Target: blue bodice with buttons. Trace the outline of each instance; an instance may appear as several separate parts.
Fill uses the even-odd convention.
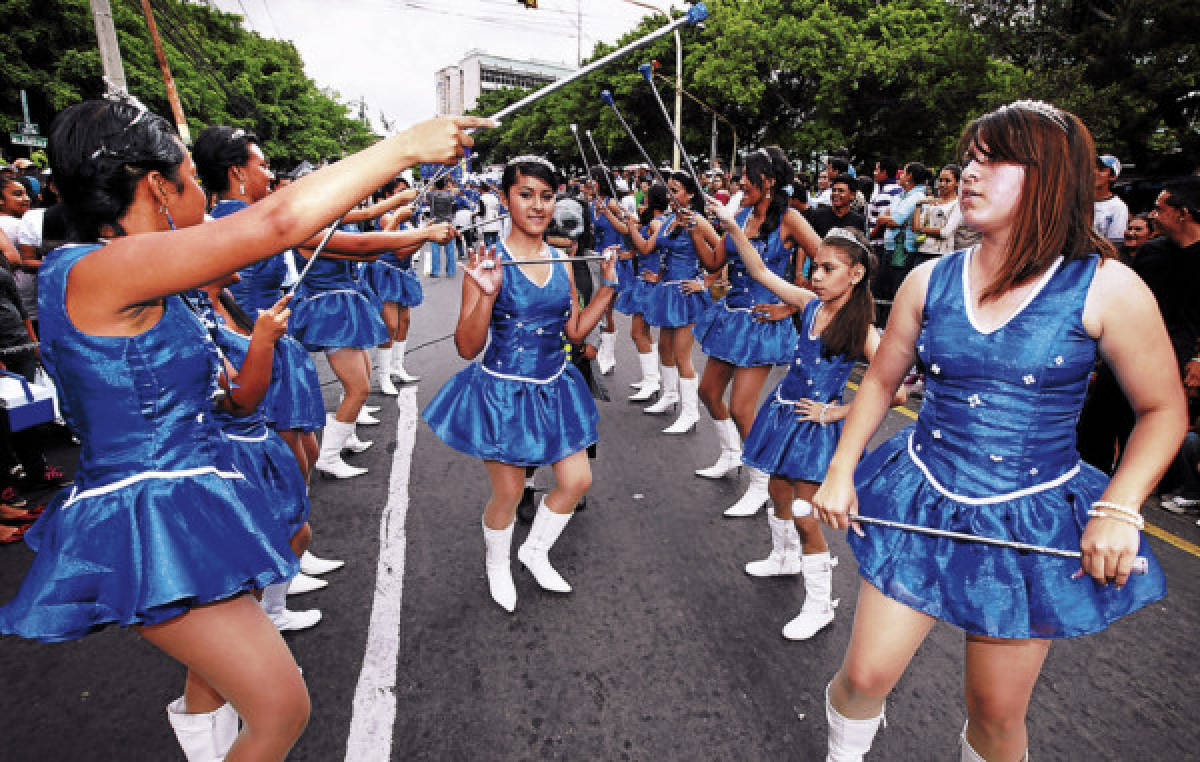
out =
[[[779,297],[750,276],[732,238],[727,234],[725,240],[725,248],[730,288],[725,301],[732,308],[747,308],[755,305],[781,303]],[[787,278],[793,252],[784,246],[782,225],[768,235],[767,240],[753,239],[751,243],[770,271],[782,278]],[[735,218],[738,225],[743,228],[753,209],[747,206],[738,212]]]
[[[98,245],[63,247],[47,258],[39,274],[39,315],[41,319],[43,360],[58,389],[63,415],[82,440],[76,487],[83,490],[147,471],[169,471],[226,465],[221,435],[213,414],[219,367],[218,351],[203,323],[177,295],[165,298],[162,318],[142,334],[126,337],[88,335],[76,329],[65,311],[67,278],[72,267]]]
[[[806,306],[803,316],[802,329],[796,341],[794,356],[788,372],[779,387],[779,396],[786,400],[810,399],[822,403],[841,402],[844,388],[855,365],[855,360],[844,355],[827,358],[822,356],[822,342],[820,336],[812,336],[812,330],[816,316],[823,306],[821,301],[814,299]]]
[[[970,262],[969,250],[942,257],[930,275],[917,351],[927,370],[925,400],[910,443],[912,455],[924,464],[929,474],[949,492],[970,497],[986,497],[1020,490],[1059,478],[1079,464],[1075,426],[1096,357],[1096,341],[1087,334],[1081,319],[1083,304],[1098,261],[1097,257],[1063,262],[1046,273],[1027,302],[1006,324],[986,334],[978,330],[971,317],[966,285]]]
[[[674,218],[674,214],[661,217],[663,225],[658,236],[656,249],[662,261],[662,281],[666,282],[675,281],[692,280],[700,277],[700,267],[697,250],[688,231],[681,225],[674,231],[674,235],[667,235],[663,232],[671,223]]]
[[[605,214],[598,208],[599,204],[593,203],[590,211],[592,215],[594,230],[594,251],[601,252],[610,246],[623,246],[623,236],[618,232]],[[603,199],[600,203],[604,203]]]
[[[541,288],[528,277],[521,266],[504,266],[502,286],[492,309],[489,341],[482,363],[486,370],[502,375],[533,379],[545,379],[557,375],[567,362],[564,327],[571,311],[571,286],[564,262],[550,265],[550,278]],[[497,248],[503,260],[512,260],[511,254],[501,242]],[[549,249],[554,257],[561,258],[560,251]]]
[[[638,273],[652,273],[657,274],[662,271],[662,260],[661,253],[657,247],[644,254],[638,253],[636,257],[638,269]],[[650,234],[649,225],[643,225],[640,229],[640,233],[643,240],[647,239]]]

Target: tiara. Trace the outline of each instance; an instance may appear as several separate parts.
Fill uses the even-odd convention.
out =
[[[543,157],[535,155],[529,154],[527,155],[521,155],[513,158],[508,161],[506,166],[511,166],[516,164],[529,163],[537,164],[543,166],[556,174],[557,171],[554,165],[550,161]]]
[[[828,242],[832,239],[843,240],[850,242],[857,246],[869,257],[870,251],[866,246],[847,229],[840,227],[834,227],[828,231],[823,240]]]
[[[1064,112],[1051,104],[1040,100],[1018,100],[1004,107],[1034,112],[1043,116],[1050,120],[1066,134],[1069,127],[1068,121]]]

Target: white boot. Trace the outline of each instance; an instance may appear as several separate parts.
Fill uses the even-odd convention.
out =
[[[215,716],[213,731],[214,745],[219,759],[223,760],[236,740],[240,732],[240,717],[230,703],[226,703],[214,712]]]
[[[829,686],[826,685],[826,711],[828,727],[828,749],[826,762],[860,762],[870,749],[877,731],[881,723],[886,724],[883,711],[877,717],[860,720],[856,720],[844,717],[833,707],[829,698]]]
[[[169,722],[188,762],[217,762],[224,760],[225,756],[236,737],[238,728],[238,716],[228,703],[209,713],[187,714],[185,700],[182,696],[169,704],[166,708]],[[229,720],[232,719],[233,735],[229,737]]]
[[[680,401],[680,413],[676,421],[662,431],[666,434],[683,434],[692,432],[699,420],[699,402],[698,391],[699,377],[687,378],[682,378],[678,380]]]
[[[643,409],[643,413],[656,415],[665,413],[680,401],[679,386],[680,377],[677,366],[663,366],[661,370],[661,394],[658,401]]]
[[[373,445],[373,441],[365,441],[360,439],[357,435],[356,422],[351,430],[343,447],[343,451],[349,451],[357,454],[365,451]]]
[[[517,551],[517,557],[535,578],[540,587],[548,591],[564,593],[571,593],[571,587],[551,565],[548,558],[548,552],[558,538],[573,514],[558,514],[549,509],[543,496],[527,538]]]
[[[404,366],[404,361],[406,350],[406,340],[402,341],[398,340],[393,342],[393,350],[392,357],[391,374],[397,378],[403,383],[414,383],[420,380],[420,377],[411,374],[407,372]]]
[[[345,565],[345,561],[323,559],[306,550],[300,560],[300,569],[302,573],[312,576],[319,576],[336,570],[341,568]]]
[[[287,582],[269,585],[263,589],[263,595],[260,604],[266,614],[280,632],[293,631],[306,629],[316,625],[322,618],[321,610],[313,609],[298,611],[294,611],[286,609]]]
[[[517,602],[517,595],[511,571],[510,558],[511,543],[515,522],[505,529],[500,530],[488,528],[484,523],[482,527],[486,546],[485,565],[490,595],[495,602],[510,613],[514,610]]]
[[[656,345],[649,353],[639,353],[638,357],[643,379],[637,386],[637,391],[627,399],[631,401],[643,401],[651,399],[660,389],[660,383],[661,377],[659,367],[659,362]]]
[[[392,381],[391,374],[393,347],[379,347],[377,351],[377,368],[379,380],[379,386],[382,393],[389,396],[398,396],[398,391]]]
[[[724,511],[723,515],[727,517],[743,517],[755,515],[769,500],[768,485],[769,475],[759,469],[746,467],[750,474],[750,482],[746,491],[734,505]]]
[[[831,599],[832,589],[832,570],[838,561],[827,552],[803,555],[801,561],[803,569],[805,592],[805,599],[800,613],[784,626],[782,633],[785,638],[791,640],[807,640],[833,621],[838,601]]]
[[[313,577],[300,572],[294,576],[287,586],[287,595],[299,595],[328,587],[328,582],[324,580]]]
[[[777,518],[771,511],[767,515],[772,541],[772,548],[766,559],[750,562],[745,565],[745,571],[748,575],[757,577],[794,575],[802,572],[800,539],[793,520]]]
[[[343,479],[355,477],[367,473],[367,469],[351,466],[342,460],[341,452],[349,437],[353,434],[355,424],[341,422],[333,419],[328,421],[322,439],[319,457],[314,464],[314,468],[328,477]]]
[[[740,470],[742,463],[742,447],[739,433],[736,424],[732,418],[713,421],[715,426],[721,447],[721,452],[717,461],[712,467],[697,469],[694,473],[698,476],[711,479],[720,479]]]
[[[985,758],[976,751],[970,744],[966,736],[967,724],[965,724],[960,735],[961,753],[961,762],[987,762]]]
[[[378,412],[378,408],[374,411],[368,410],[368,406],[364,405],[360,410],[356,418],[355,424],[366,425],[377,425],[381,421],[372,415],[372,412]]]
[[[615,340],[617,334],[615,330],[611,332],[601,331],[599,335],[599,343],[597,355],[597,363],[599,372],[603,375],[607,375],[611,373],[615,366]]]

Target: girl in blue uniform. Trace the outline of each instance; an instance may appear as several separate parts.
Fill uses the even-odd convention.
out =
[[[494,256],[473,254],[468,264],[455,340],[459,355],[470,360],[486,348],[482,362],[469,365],[443,386],[422,414],[437,436],[453,448],[484,460],[492,490],[483,515],[487,576],[492,600],[511,613],[517,601],[510,565],[510,549],[516,509],[522,496],[526,466],[553,465],[557,486],[542,498],[529,533],[517,555],[543,589],[565,593],[572,589],[548,561],[548,553],[592,482],[586,449],[597,440],[597,409],[584,379],[567,357],[565,343],[580,346],[599,321],[615,293],[615,259],[604,263],[602,284],[585,310],[579,307],[572,272],[561,253],[545,244],[542,236],[553,215],[558,177],[552,164],[539,156],[520,156],[508,163],[501,178],[502,197],[511,214],[511,231]],[[503,266],[502,261],[561,259],[552,263]]]
[[[748,435],[754,423],[758,399],[773,365],[789,365],[797,334],[791,318],[797,311],[749,275],[731,235],[735,227],[743,231],[774,275],[789,278],[794,270],[796,284],[804,284],[802,262],[815,254],[820,240],[801,214],[788,206],[789,197],[784,188],[792,183],[792,165],[778,147],[753,151],[746,159],[742,180],[742,207],[725,227],[726,234],[702,263],[712,272],[727,266],[731,291],[701,318],[695,331],[702,350],[708,355],[698,393],[713,419],[722,450],[715,465],[694,471],[699,476],[718,480],[732,473],[742,465],[742,438]],[[752,516],[768,501],[768,473],[751,465],[747,491],[724,515],[731,517]],[[728,405],[723,395],[732,384]]]
[[[591,190],[595,197],[589,206],[594,234],[593,250],[600,253],[610,250],[617,251],[626,249],[626,241],[618,226],[624,213],[618,201],[610,196],[611,178],[602,166],[593,166],[590,170]],[[613,312],[614,304],[610,305],[604,316],[604,322],[599,333],[596,362],[601,375],[610,374],[615,366],[615,342],[617,334]],[[620,259],[617,264],[618,295],[632,285],[634,277],[632,259]]]
[[[56,184],[80,241],[103,242],[63,248],[48,258],[40,274],[42,357],[58,389],[63,412],[83,442],[75,486],[59,494],[28,536],[37,554],[15,598],[0,610],[0,632],[48,641],[75,639],[109,624],[127,626],[189,668],[180,735],[190,759],[219,759],[213,717],[228,700],[245,724],[228,753],[228,760],[283,759],[305,726],[310,706],[303,679],[282,638],[249,592],[290,577],[297,565],[286,528],[249,508],[231,482],[240,478],[213,414],[214,399],[221,398],[219,356],[204,326],[176,294],[210,282],[301,241],[405,166],[420,161],[453,161],[471,141],[462,129],[491,121],[471,118],[437,120],[412,128],[289,187],[241,213],[200,227],[206,205],[192,162],[169,123],[126,98],[120,101],[88,101],[68,108],[55,119],[50,138]]]
[[[638,354],[642,379],[632,385],[637,391],[627,399],[634,402],[642,402],[650,399],[661,390],[661,381],[658,350],[651,328],[644,319],[645,304],[659,278],[662,265],[661,256],[650,246],[643,252],[634,245],[630,230],[636,226],[643,241],[650,236],[649,225],[665,214],[670,202],[669,193],[665,185],[655,184],[648,189],[645,208],[638,219],[620,219],[614,223],[627,239],[627,249],[622,256],[629,256],[634,276],[628,287],[621,290],[615,300],[615,309],[631,316],[631,336]]]
[[[1094,144],[1078,118],[1043,102],[1019,101],[983,116],[968,126],[959,144],[964,154],[960,201],[965,222],[983,235],[980,244],[916,267],[899,288],[879,350],[856,395],[826,478],[812,502],[821,518],[836,529],[854,528],[850,539],[862,578],[850,645],[828,689],[829,760],[858,760],[869,750],[882,715],[884,701],[936,620],[942,619],[965,631],[965,699],[968,721],[960,740],[963,761],[1026,759],[1025,713],[1052,639],[1088,634],[1166,594],[1163,573],[1140,535],[1140,507],[1175,455],[1186,430],[1186,409],[1171,346],[1153,297],[1140,278],[1112,258],[1112,246],[1092,230]],[[1115,372],[1138,417],[1129,445],[1112,480],[1079,459],[1074,428],[1098,352]],[[915,423],[858,462],[904,376],[918,357],[927,369],[925,402]],[[853,523],[856,513],[929,527],[1082,552],[1081,560],[941,538],[915,532]],[[1147,574],[1129,574],[1138,554],[1148,559]]]
[[[630,234],[635,247],[640,253],[656,252],[662,263],[662,270],[655,286],[647,291],[643,305],[643,316],[648,326],[659,327],[659,352],[662,368],[662,392],[658,401],[643,410],[648,414],[661,414],[678,404],[680,416],[662,433],[681,434],[692,431],[699,418],[698,379],[692,362],[693,324],[713,303],[701,279],[699,253],[702,249],[707,257],[718,238],[710,225],[702,224],[703,200],[694,180],[685,172],[676,172],[671,175],[667,183],[676,211],[650,223],[648,238],[631,226]]]

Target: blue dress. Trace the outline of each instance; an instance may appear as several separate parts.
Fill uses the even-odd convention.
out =
[[[419,279],[413,271],[411,256],[399,257],[392,251],[382,253],[375,261],[366,263],[364,278],[381,301],[387,303],[394,303],[402,307],[415,307],[423,302],[423,290]],[[407,223],[402,223],[398,230],[409,229]]]
[[[259,311],[266,310],[273,306],[282,296],[282,285],[287,276],[287,265],[284,258],[285,254],[281,253],[250,265],[238,271],[240,282],[231,285],[229,289],[239,306],[252,317],[258,316]],[[227,216],[250,207],[248,203],[238,200],[222,200],[213,207],[209,215],[216,219]]]
[[[1082,326],[1082,308],[1099,259],[1094,256],[1052,267],[1027,302],[1006,325],[984,334],[975,327],[965,296],[970,249],[943,256],[931,272],[916,351],[927,368],[925,401],[917,421],[880,446],[861,462],[855,476],[861,513],[902,522],[1077,551],[1090,507],[1107,486],[1107,476],[1080,460],[1076,446],[1076,423],[1096,358],[1096,343]],[[1138,552],[1149,560],[1149,574],[1131,576],[1123,589],[1098,585],[1090,578],[1070,579],[1079,566],[1077,560],[933,537],[875,526],[864,526],[865,538],[848,535],[863,577],[884,594],[904,604],[979,635],[1007,638],[1056,638],[1082,635],[1104,629],[1110,622],[1166,595],[1164,575],[1145,540]]]
[[[588,386],[566,354],[565,324],[571,310],[572,291],[564,256],[551,249],[563,262],[552,265],[550,278],[542,288],[530,280],[521,267],[505,267],[503,283],[492,310],[489,341],[481,363],[472,363],[449,380],[424,410],[423,417],[441,440],[458,451],[482,459],[522,466],[550,465],[597,442],[598,413]],[[512,259],[502,241],[497,247],[502,259]]]
[[[663,261],[661,279],[647,294],[643,304],[643,316],[648,325],[659,327],[683,327],[694,323],[714,304],[707,289],[685,294],[680,287],[684,282],[698,280],[701,275],[698,253],[689,233],[681,228],[670,235],[658,235],[656,249]],[[662,217],[664,227],[669,225],[674,218],[673,214]]]
[[[322,257],[317,260],[297,287],[291,306],[292,313],[289,323],[289,333],[310,351],[323,351],[349,348],[364,349],[375,347],[387,341],[387,330],[380,314],[380,304],[377,298],[373,300],[356,277],[356,261]],[[308,260],[302,256],[297,256],[297,264],[302,271]]]
[[[279,436],[267,426],[263,403],[249,416],[238,416],[218,410],[214,414],[231,446],[235,468],[247,477],[234,483],[245,503],[253,509],[265,511],[283,527],[289,537],[299,531],[308,518],[310,506],[304,476],[293,453]],[[244,365],[251,339],[233,332],[222,324],[215,334],[216,342],[234,368],[240,368]],[[208,318],[220,323],[219,317],[209,312]]]
[[[769,365],[785,365],[790,362],[797,335],[793,320],[764,321],[756,320],[751,310],[756,305],[782,303],[775,294],[750,276],[731,237],[726,234],[725,245],[730,292],[699,319],[693,330],[704,354],[738,367],[749,367]],[[793,253],[784,244],[782,226],[769,234],[766,241],[756,239],[751,242],[770,271],[786,280]],[[748,207],[741,210],[736,217],[737,224],[743,228],[753,210]]]
[[[594,252],[602,253],[609,248],[614,246],[626,251],[631,248],[624,235],[618,232],[606,215],[602,212],[597,210],[600,205],[594,202],[588,207],[592,218],[594,233]],[[633,259],[625,260],[618,259],[616,263],[617,281],[617,299],[620,294],[633,286],[635,277]],[[602,203],[607,203],[607,199],[601,199]]]
[[[801,399],[810,399],[820,403],[842,404],[844,388],[855,365],[854,359],[841,355],[830,358],[822,357],[822,338],[812,335],[813,323],[823,304],[814,298],[807,306],[803,315],[803,332],[796,341],[793,361],[788,372],[758,412],[751,430],[743,445],[743,463],[770,474],[783,476],[789,479],[816,482],[823,481],[842,430],[842,420],[825,424],[797,419],[794,403]]]
[[[266,397],[262,405],[268,424],[277,431],[285,430],[320,431],[325,425],[324,402],[316,369],[307,349],[290,336],[284,336],[276,344],[271,381]],[[282,264],[282,254],[238,271],[243,280],[229,288],[239,305],[253,318],[262,310],[271,308],[279,298],[281,285],[286,274],[286,264]],[[225,216],[249,207],[246,203],[238,201],[222,201],[215,206],[212,212],[213,217]],[[263,266],[278,261],[282,267],[282,272],[276,272],[275,265]],[[234,288],[242,287],[241,296]]]
[[[156,325],[135,337],[90,336],[77,331],[66,314],[66,283],[71,268],[98,245],[63,247],[47,258],[39,274],[39,305],[43,360],[57,388],[64,417],[83,440],[75,485],[58,493],[25,538],[37,554],[15,597],[0,610],[0,632],[48,642],[78,638],[107,625],[153,625],[173,618],[194,607],[291,578],[299,568],[286,531],[245,504],[237,482],[243,480],[212,410],[219,366],[216,348],[204,326],[178,296],[164,299],[165,311]]]
[[[646,254],[635,254],[637,275],[634,276],[629,287],[619,292],[615,298],[614,307],[625,315],[644,314],[646,303],[657,284],[645,281],[640,277],[640,273],[660,274],[662,269],[662,260],[659,251],[655,249]],[[644,240],[649,234],[649,226],[645,225],[639,229]],[[633,267],[634,260],[630,260],[626,263]],[[634,250],[631,244],[630,250]]]

